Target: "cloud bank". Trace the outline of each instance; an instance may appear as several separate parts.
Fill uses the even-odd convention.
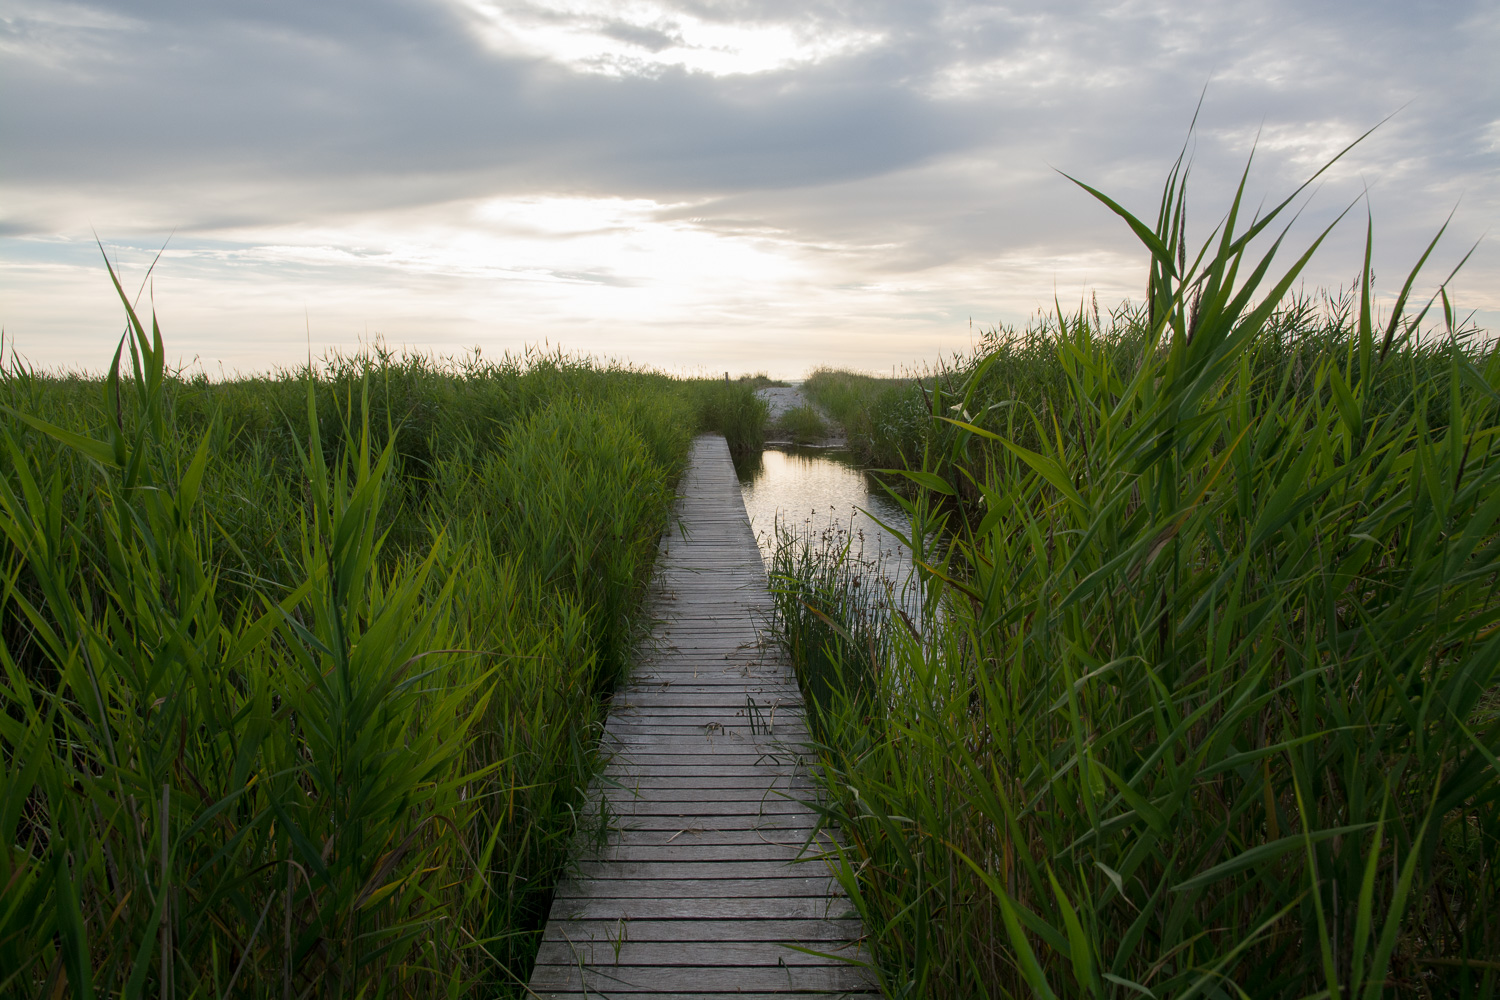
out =
[[[1146,213],[1204,95],[1194,136],[1190,234],[1207,236],[1253,148],[1252,193],[1278,199],[1371,125],[1391,117],[1323,178],[1297,222],[1307,236],[1366,194],[1377,226],[1377,275],[1392,285],[1457,204],[1435,280],[1495,221],[1500,204],[1500,76],[1490,67],[1500,32],[1496,3],[1028,3],[519,0],[380,0],[230,5],[168,1],[101,4],[0,0],[0,323],[33,362],[99,368],[120,328],[92,232],[134,280],[172,233],[156,275],[156,302],[173,349],[213,372],[295,363],[306,351],[372,337],[442,352],[480,345],[490,352],[542,342],[684,370],[762,369],[794,377],[816,362],[882,369],[965,347],[975,324],[1022,323],[1033,310],[1095,292],[1106,303],[1138,291],[1145,262],[1123,226],[1057,172],[1066,170]],[[1488,326],[1500,317],[1500,258],[1483,244],[1453,288]],[[1333,287],[1354,276],[1363,226],[1345,224],[1308,278]]]

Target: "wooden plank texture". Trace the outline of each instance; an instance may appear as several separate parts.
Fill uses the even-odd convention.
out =
[[[589,794],[588,811],[608,824],[605,838],[581,837],[574,850],[574,874],[558,887],[530,984],[536,997],[623,997],[641,1000],[693,997],[877,996],[859,921],[830,873],[827,858],[837,847],[827,832],[817,832],[815,757],[806,749],[807,727],[800,694],[783,652],[762,640],[760,626],[772,610],[767,581],[726,445],[719,436],[696,439],[673,522],[663,541],[649,601],[656,629],[641,651],[632,676],[615,695],[603,742],[610,761]]]

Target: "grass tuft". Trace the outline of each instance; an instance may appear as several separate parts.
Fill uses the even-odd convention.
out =
[[[779,415],[772,426],[769,433],[779,439],[787,440],[796,445],[809,445],[821,442],[829,436],[829,428],[816,408],[806,404],[790,408]]]

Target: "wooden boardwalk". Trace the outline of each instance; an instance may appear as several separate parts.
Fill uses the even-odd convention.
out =
[[[616,694],[605,732],[615,756],[591,791],[591,805],[609,817],[607,844],[575,847],[579,872],[559,885],[529,987],[539,997],[758,997],[762,1000],[799,994],[878,996],[866,970],[789,947],[863,960],[860,925],[814,844],[805,848],[816,818],[802,800],[815,796],[802,745],[807,737],[798,687],[783,654],[760,646],[756,620],[771,610],[766,577],[724,439],[706,436],[695,440],[674,522],[663,543],[652,588],[654,647],[639,659],[629,683]]]

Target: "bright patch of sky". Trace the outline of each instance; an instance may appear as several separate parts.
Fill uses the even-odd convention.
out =
[[[452,0],[473,17],[476,29],[487,42],[506,54],[541,57],[579,71],[619,76],[654,74],[668,68],[680,68],[715,76],[760,73],[819,62],[869,47],[880,40],[880,34],[849,29],[811,17],[790,23],[745,19],[709,19],[666,3],[599,0],[534,0],[528,3],[499,0]]]

